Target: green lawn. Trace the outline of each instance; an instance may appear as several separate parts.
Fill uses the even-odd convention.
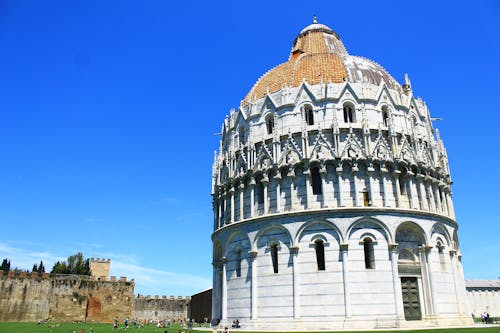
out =
[[[118,329],[113,329],[111,324],[76,323],[43,323],[39,325],[36,323],[0,322],[0,333],[81,333],[90,333],[92,328],[94,333],[123,333],[127,332],[142,333],[163,333],[167,330],[170,333],[177,333],[183,329],[178,325],[173,325],[169,328],[157,328],[156,325],[147,325],[141,328],[131,326],[127,331],[122,324]]]
[[[90,333],[91,327],[94,333],[123,333],[127,331],[123,329],[123,326],[118,329],[113,329],[111,324],[68,323],[55,323],[38,325],[35,323],[0,323],[0,333],[86,333]],[[451,329],[426,330],[404,331],[374,331],[380,333],[436,333],[500,333],[500,327],[487,327],[479,324],[477,328]],[[157,328],[154,324],[140,328],[130,327],[128,331],[138,333],[164,333],[166,329],[170,333],[178,333],[182,331],[188,332],[176,324],[167,329],[163,328]],[[369,331],[364,332],[355,332],[358,333],[368,333]],[[232,330],[233,333],[239,330]]]

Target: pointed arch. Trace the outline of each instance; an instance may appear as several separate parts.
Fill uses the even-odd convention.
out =
[[[364,154],[364,150],[363,146],[354,133],[349,133],[349,134],[341,154],[341,159],[354,159],[365,158]]]
[[[389,145],[383,136],[382,133],[379,133],[372,151],[371,154],[374,158],[374,159],[382,161],[388,160],[392,160],[393,158],[392,152]]]
[[[335,158],[336,154],[335,150],[332,146],[326,139],[321,131],[317,136],[314,142],[309,159],[312,160],[316,159],[319,160],[331,160]]]

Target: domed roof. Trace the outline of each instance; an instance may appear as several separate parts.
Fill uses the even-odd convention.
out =
[[[384,81],[389,88],[396,89],[400,85],[380,65],[368,59],[349,55],[346,50],[339,36],[332,29],[325,25],[317,23],[314,17],[313,23],[304,28],[294,40],[289,60],[275,67],[260,77],[244,99],[243,104],[262,97],[266,94],[276,92],[286,87],[297,87],[304,81],[312,85],[322,83],[340,83],[345,81],[354,82],[367,82],[378,85]]]

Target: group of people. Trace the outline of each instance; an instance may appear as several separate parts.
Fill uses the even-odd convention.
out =
[[[491,323],[492,321],[492,320],[488,312],[486,310],[485,312],[481,314],[481,321],[486,324]]]

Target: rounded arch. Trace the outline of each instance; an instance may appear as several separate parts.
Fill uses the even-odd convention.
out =
[[[342,103],[343,117],[344,123],[355,123],[356,121],[356,113],[355,104],[353,101],[349,100],[344,100]]]
[[[223,251],[224,256],[228,257],[228,250],[230,250],[231,246],[231,244],[235,238],[239,237],[243,240],[237,245],[241,248],[244,248],[241,243],[247,242],[248,246],[248,250],[252,250],[250,248],[251,243],[249,238],[248,235],[241,230],[239,229],[235,229],[237,230],[232,231],[224,242]]]
[[[330,221],[323,219],[314,219],[306,222],[301,225],[296,234],[293,240],[293,245],[297,245],[307,230],[316,225],[322,225],[326,226],[329,230],[331,230],[336,234],[332,234],[332,236],[336,238],[339,243],[339,244],[343,243],[343,239],[342,234],[336,225]],[[334,236],[336,235],[337,237]]]
[[[215,262],[221,260],[223,256],[223,250],[221,242],[218,240],[214,240],[213,243],[213,261]]]
[[[353,232],[362,229],[366,229],[370,225],[376,226],[378,231],[383,235],[387,243],[391,243],[393,238],[386,224],[379,220],[375,218],[371,217],[361,217],[361,218],[352,223],[345,234],[347,235],[346,239],[350,239]]]
[[[277,229],[281,231],[283,231],[289,242],[288,246],[292,246],[293,242],[292,244],[293,239],[289,230],[282,225],[276,223],[272,223],[259,230],[255,237],[255,238],[251,244],[251,250],[253,251],[257,250],[258,244],[261,237],[269,231],[273,229]]]
[[[314,120],[314,110],[312,104],[309,102],[305,102],[300,105],[300,109],[304,120],[307,126],[308,125],[314,125],[315,121]]]
[[[445,227],[438,222],[436,222],[433,226],[431,230],[431,241],[435,243],[437,242],[437,237],[438,239],[440,235],[443,238],[444,244],[447,247],[452,248],[452,240],[448,231]]]
[[[274,113],[272,112],[267,112],[263,114],[264,122],[265,122],[266,130],[267,134],[271,134],[274,132],[275,128],[275,120]]]
[[[399,237],[401,237],[405,236],[401,233],[406,232],[410,232],[416,236],[421,243],[421,245],[423,245],[428,244],[429,240],[423,228],[418,224],[412,221],[407,221],[400,223],[397,227],[395,233],[395,241],[397,244],[398,240],[398,232],[400,233]]]

